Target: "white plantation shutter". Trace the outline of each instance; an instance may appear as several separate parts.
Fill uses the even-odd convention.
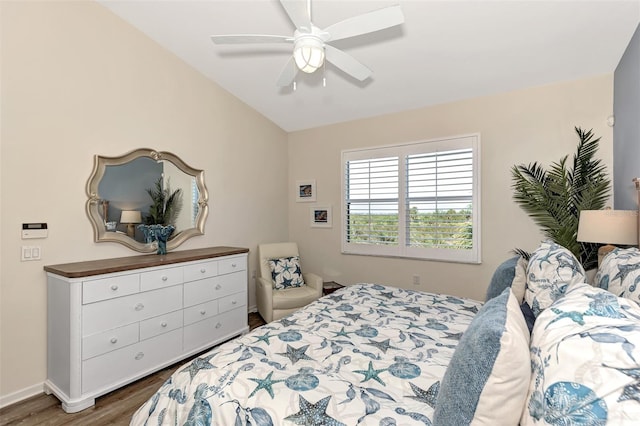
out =
[[[479,206],[479,135],[467,136],[409,144],[343,152],[343,234],[342,249],[344,253],[411,257],[451,261],[480,263]]]
[[[471,246],[471,228],[466,226],[461,229],[460,224],[470,224],[473,199],[473,152],[471,148],[457,150],[411,155],[407,157],[407,188],[406,207],[409,213],[408,228],[408,245],[414,247],[458,248]],[[419,213],[430,213],[429,220],[420,220]]]
[[[346,239],[355,244],[392,245],[398,245],[398,192],[399,186],[398,157],[387,157],[374,159],[356,160],[348,162],[346,166],[347,192],[347,234]]]

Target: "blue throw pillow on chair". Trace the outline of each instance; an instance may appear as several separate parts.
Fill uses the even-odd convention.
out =
[[[275,290],[280,290],[299,287],[305,285],[300,266],[300,261],[299,256],[295,256],[289,257],[268,260],[271,271]]]

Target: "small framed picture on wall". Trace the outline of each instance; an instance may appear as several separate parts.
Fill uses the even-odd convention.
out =
[[[312,202],[316,201],[316,184],[315,180],[303,180],[299,181],[296,181],[296,185],[295,189],[296,195],[296,202]]]
[[[332,210],[331,206],[318,206],[310,208],[311,218],[311,227],[332,228]]]

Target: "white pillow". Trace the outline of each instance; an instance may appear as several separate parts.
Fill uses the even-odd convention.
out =
[[[606,255],[603,259],[595,278],[594,285],[604,289],[616,295],[636,301],[640,303],[640,250],[634,247],[625,249],[617,248]]]
[[[553,302],[561,297],[572,284],[583,283],[587,278],[583,267],[573,254],[565,248],[551,241],[544,241],[530,257],[527,268],[527,279],[525,293],[525,300],[537,318],[541,311],[550,306]]]
[[[604,290],[583,283],[572,286],[563,297],[541,313],[536,320],[531,339],[531,376],[526,407],[520,425],[625,425],[638,424],[640,417],[639,384],[638,380],[640,355],[640,307],[633,302],[616,296]]]
[[[531,372],[529,361],[529,332],[518,302],[508,287],[498,296],[487,301],[476,315],[459,342],[444,375],[437,398],[433,421],[434,425],[442,426],[475,425],[516,425],[523,411]]]
[[[526,284],[526,271],[528,263],[528,260],[522,257],[520,257],[517,262],[515,268],[515,273],[514,278],[512,282],[511,288],[517,301],[518,301],[521,305],[524,299]]]

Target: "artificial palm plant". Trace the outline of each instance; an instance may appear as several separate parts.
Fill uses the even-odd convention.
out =
[[[548,171],[536,162],[525,165],[520,165],[512,167],[512,185],[515,200],[520,206],[541,228],[546,237],[570,250],[580,261],[587,270],[597,266],[597,244],[577,242],[577,233],[580,210],[598,210],[603,208],[608,198],[611,182],[606,171],[606,166],[598,159],[593,158],[597,151],[600,138],[595,138],[591,130],[585,131],[575,126],[579,141],[572,163],[568,161],[568,156],[563,157],[559,162],[552,163]],[[515,250],[522,255],[528,257],[525,251],[519,249]]]
[[[161,176],[155,183],[155,188],[150,188],[146,189],[153,202],[150,206],[149,213],[146,217],[146,224],[174,225],[182,207],[182,191],[181,187],[172,192],[168,184],[163,189],[163,181]]]

